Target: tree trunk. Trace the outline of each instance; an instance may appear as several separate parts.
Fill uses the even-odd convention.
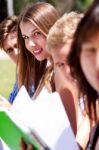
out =
[[[10,16],[14,15],[13,2],[13,0],[6,0],[7,2],[7,12],[8,16]]]

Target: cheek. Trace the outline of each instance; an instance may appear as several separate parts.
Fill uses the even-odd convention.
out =
[[[37,44],[41,46],[43,48],[45,48],[46,42],[46,37],[41,37],[43,38],[37,39]]]
[[[86,79],[87,79],[90,83],[92,79],[94,66],[90,58],[89,60],[88,57],[84,56],[83,55],[80,59],[80,61],[81,67]]]
[[[64,74],[65,76],[68,72],[68,67],[64,66],[63,68],[60,68],[61,70]]]
[[[63,72],[65,78],[69,80],[71,79],[70,69],[69,66],[65,66],[67,67],[64,67]]]
[[[31,49],[29,44],[26,40],[25,42],[25,46],[27,50],[31,52],[31,50],[29,49]]]
[[[32,54],[31,48],[29,47],[29,43],[28,45],[26,41],[25,43],[25,46],[27,50],[28,51]]]
[[[27,49],[28,51],[29,47],[26,41],[25,42],[25,46]]]
[[[83,53],[81,53],[80,59],[80,63],[83,73],[86,74],[88,66],[87,67],[88,63],[86,57],[86,55],[85,57]]]
[[[17,38],[15,36],[14,41],[14,43],[17,43]]]

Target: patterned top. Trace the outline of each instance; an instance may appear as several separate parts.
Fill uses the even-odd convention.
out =
[[[11,93],[10,94],[8,99],[11,104],[12,104],[19,91],[19,88],[17,82],[17,75],[16,77],[16,81],[13,87],[13,89]],[[30,87],[29,95],[32,99],[32,97],[34,93],[34,86],[33,83]]]
[[[17,83],[17,81],[16,81],[13,87],[13,89],[11,93],[10,94],[8,99],[11,104],[12,104],[19,90]]]

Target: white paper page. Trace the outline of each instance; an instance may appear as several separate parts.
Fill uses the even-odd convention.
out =
[[[40,136],[52,150],[66,150],[67,147],[67,150],[77,150],[77,146],[75,140],[69,121],[64,109],[63,104],[62,104],[59,96],[58,93],[54,93],[52,94],[51,94],[46,97],[46,96],[42,94],[43,99],[39,96],[36,101],[33,102],[32,116],[31,120],[28,120],[28,122],[31,127],[32,128],[36,130],[36,131]]]
[[[78,150],[78,149],[69,121],[64,109],[64,108],[59,95],[56,93],[49,94],[46,90],[44,87],[41,93],[36,100],[32,101],[29,97],[24,87],[23,86],[15,101],[13,107],[11,108],[13,112],[14,111],[18,110],[18,112],[24,121],[27,125],[28,126],[30,126],[30,128],[34,129],[51,149],[52,150]]]
[[[11,109],[9,108],[4,106],[0,106],[0,111],[9,111]]]
[[[17,95],[10,109],[11,112],[19,112],[21,116],[21,112],[22,114],[26,111],[29,111],[30,106],[32,101],[26,90],[27,89],[23,86],[22,86]]]
[[[0,139],[0,150],[11,150],[1,138]]]

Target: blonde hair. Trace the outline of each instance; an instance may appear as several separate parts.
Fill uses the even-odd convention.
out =
[[[65,44],[67,40],[72,39],[75,31],[79,22],[81,19],[83,15],[84,14],[79,14],[75,12],[71,12],[69,13],[65,13],[61,18],[57,20],[55,24],[54,24],[50,30],[48,35],[47,38],[46,50],[50,53],[50,50],[53,49],[57,48],[60,44]]]

